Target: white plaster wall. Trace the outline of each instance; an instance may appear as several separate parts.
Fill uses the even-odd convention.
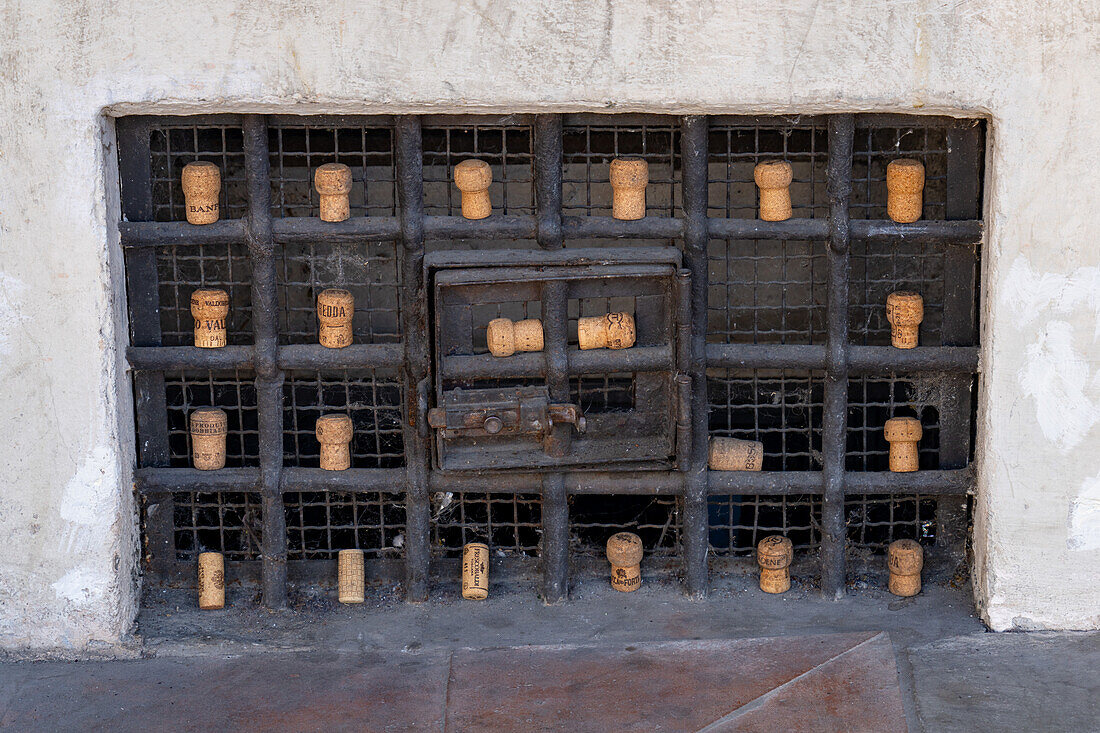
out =
[[[1100,59],[1100,4],[1095,0],[995,0],[707,2],[644,0],[505,2],[501,0],[327,0],[323,2],[238,0],[6,0],[0,6],[0,435],[0,539],[0,646],[91,653],[124,640],[135,611],[137,544],[129,474],[133,459],[128,380],[119,358],[121,312],[111,114],[206,111],[357,112],[581,109],[692,112],[902,111],[983,114],[991,117],[989,161],[978,516],[975,534],[976,592],[985,617],[994,628],[1094,628],[1100,625],[1100,427],[1100,245],[1097,241]]]

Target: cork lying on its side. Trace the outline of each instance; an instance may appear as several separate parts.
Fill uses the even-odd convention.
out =
[[[611,161],[609,177],[613,192],[612,217],[621,220],[636,220],[644,218],[646,214],[646,187],[648,183],[648,165],[645,160],[638,158],[616,158]]]
[[[319,343],[328,348],[343,348],[352,344],[353,334],[354,297],[348,290],[332,288],[323,290],[317,297],[317,313],[319,324]]]
[[[786,161],[766,161],[756,165],[754,171],[754,180],[759,189],[759,218],[764,221],[784,221],[790,219],[792,215],[791,197],[789,187],[793,179],[792,165]]]
[[[887,319],[891,326],[891,337],[892,345],[897,348],[908,349],[914,348],[918,345],[919,335],[919,327],[923,319],[923,297],[917,293],[909,291],[896,291],[888,295],[886,307]]]
[[[921,218],[923,205],[923,191],[925,180],[925,172],[923,164],[916,159],[902,158],[891,161],[887,167],[886,178],[888,193],[887,211],[889,218],[898,223],[912,223]]]
[[[220,171],[215,164],[208,162],[192,162],[184,166],[181,177],[181,184],[184,194],[186,219],[190,224],[203,225],[215,223],[219,218],[219,203],[221,182]]]
[[[194,346],[201,348],[221,348],[227,344],[226,320],[229,310],[229,298],[226,290],[216,289],[198,289],[192,292],[190,300],[190,308],[194,321]]]
[[[320,468],[327,470],[345,470],[350,468],[350,443],[353,433],[353,426],[351,417],[345,414],[328,414],[318,418],[315,429],[316,437],[320,445]]]
[[[492,172],[488,163],[482,160],[470,159],[461,162],[455,166],[453,173],[456,186],[461,192],[461,211],[464,218],[474,220],[482,219],[491,215],[492,207],[489,192],[489,188],[492,181]]]
[[[788,538],[778,535],[773,535],[764,538],[757,546],[757,561],[761,570],[759,584],[762,591],[774,594],[783,593],[790,589],[790,582],[789,567],[793,559],[793,545]]]
[[[903,539],[891,543],[888,548],[888,564],[889,576],[888,589],[892,594],[905,597],[917,595],[921,589],[921,573],[923,566],[923,549],[918,542],[908,539]]]
[[[357,549],[345,549],[338,552],[338,599],[340,603],[349,604],[363,603],[365,598],[364,565],[364,551]]]
[[[506,318],[497,318],[488,322],[486,335],[488,348],[491,354],[496,357],[506,357],[518,352],[541,352],[544,347],[544,337],[541,319],[527,319],[514,322]]]
[[[889,470],[895,472],[908,472],[917,471],[919,467],[919,458],[918,445],[923,433],[920,421],[912,417],[895,417],[887,420],[884,427],[885,438],[889,443]]]
[[[462,573],[462,594],[463,598],[475,600],[483,600],[487,597],[489,585],[488,576],[488,544],[475,542],[464,545],[463,550]]]
[[[728,437],[715,436],[710,438],[708,457],[708,466],[711,470],[720,471],[758,471],[762,470],[763,452],[763,444],[758,441],[745,440]]]
[[[329,163],[319,166],[316,170],[314,176],[314,186],[320,197],[320,220],[328,222],[341,222],[349,218],[350,214],[349,194],[352,187],[352,177],[350,168],[346,165],[338,163]]]
[[[217,552],[201,552],[198,558],[198,572],[199,602],[200,609],[207,610],[222,609],[225,604],[225,590],[224,559],[222,554]]]
[[[192,460],[194,468],[201,470],[216,470],[224,467],[226,459],[227,414],[222,409],[206,407],[193,410],[189,417],[192,448]]]
[[[578,340],[579,348],[583,350],[603,348],[620,349],[632,347],[636,341],[636,328],[634,318],[630,313],[618,312],[594,317],[583,317],[578,319]]]
[[[618,591],[631,592],[638,589],[641,583],[640,563],[644,555],[642,541],[638,535],[627,532],[620,532],[609,538],[606,547],[606,554],[611,567],[611,586]]]

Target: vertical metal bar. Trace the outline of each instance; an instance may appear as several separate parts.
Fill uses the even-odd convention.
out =
[[[845,548],[846,530],[844,513],[845,491],[844,480],[847,434],[848,370],[849,353],[848,310],[850,257],[849,210],[854,129],[854,116],[849,114],[829,117],[827,187],[830,203],[829,225],[826,358],[822,439],[824,492],[822,514],[822,539],[821,546],[822,568],[821,586],[824,596],[839,599],[845,594],[846,566]]]
[[[268,608],[285,608],[287,591],[286,584],[287,541],[283,498],[279,487],[283,461],[283,373],[278,366],[278,298],[272,227],[267,119],[260,115],[246,115],[243,122],[246,181],[248,196],[248,242],[252,273],[251,297],[259,438],[260,487],[263,531],[261,541],[263,601]]]
[[[146,118],[120,118],[115,122],[118,143],[122,217],[127,221],[152,221],[154,217],[150,141],[151,127]],[[125,266],[130,339],[133,346],[161,346],[162,338],[159,305],[159,279],[157,267],[157,249],[151,248],[132,248],[126,255]],[[134,372],[134,392],[138,461],[139,467],[167,467],[170,463],[164,374],[160,372]],[[174,515],[174,496],[169,492],[148,497],[145,507],[147,551],[151,556],[150,569],[162,581],[171,574],[175,564]]]
[[[981,219],[981,202],[982,128],[977,121],[960,121],[947,129],[947,147],[948,151],[945,218],[949,220]],[[942,340],[943,346],[970,346],[976,342],[977,319],[976,315],[977,249],[947,246],[944,258],[944,302]],[[971,436],[972,375],[945,375],[945,399],[940,409],[939,455],[941,469],[964,468],[969,461]],[[963,541],[966,533],[966,497],[941,497],[936,504],[937,546],[951,546]]]
[[[564,245],[561,226],[562,186],[562,121],[560,115],[550,114],[536,116],[534,135],[534,156],[538,231],[538,244],[545,250],[561,249]],[[568,596],[568,507],[563,474],[557,472],[544,474],[542,489],[542,541],[540,551],[543,578],[542,595],[545,603],[555,603]],[[566,282],[558,280],[545,282],[542,291],[542,314],[545,342],[546,379],[551,401],[566,402],[570,399],[567,353],[568,297]],[[561,456],[568,451],[572,435],[572,425],[554,425],[546,446],[548,453]]]
[[[428,597],[430,561],[430,510],[428,487],[431,435],[425,424],[429,386],[429,331],[424,261],[423,169],[421,119],[417,116],[401,116],[396,121],[396,161],[403,247],[400,316],[405,358],[405,398],[403,433],[406,461],[406,599],[411,602],[425,601]]]
[[[685,265],[691,276],[692,326],[689,376],[692,380],[692,415],[693,429],[690,464],[685,472],[683,532],[682,537],[686,584],[685,591],[690,597],[706,596],[708,585],[707,449],[709,426],[706,375],[706,343],[708,276],[707,248],[709,239],[707,218],[708,186],[708,119],[703,116],[685,116],[682,121],[682,191],[684,222],[684,247]]]

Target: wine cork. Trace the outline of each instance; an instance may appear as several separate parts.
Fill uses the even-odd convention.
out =
[[[790,219],[792,215],[791,197],[789,187],[793,179],[793,171],[790,163],[786,161],[766,161],[756,165],[754,171],[754,179],[759,189],[759,219],[766,221],[784,221]]]
[[[216,470],[225,467],[226,455],[227,416],[223,410],[216,408],[197,408],[190,413],[190,430],[192,446],[192,459],[194,468],[201,470]]]
[[[759,584],[762,591],[774,594],[783,593],[790,589],[790,580],[789,567],[793,559],[793,545],[788,538],[778,535],[772,535],[765,538],[758,543],[757,552],[757,561],[761,570]]]
[[[496,357],[505,357],[510,356],[516,352],[539,352],[543,350],[544,344],[543,330],[541,321],[537,319],[528,319],[514,322],[506,318],[498,318],[490,321],[487,327],[487,343],[490,353]]]
[[[891,325],[891,337],[892,345],[897,348],[908,349],[915,348],[918,344],[919,326],[923,320],[923,297],[917,293],[909,291],[896,291],[888,295],[886,307],[887,320]]]
[[[763,444],[758,441],[743,440],[729,437],[714,436],[710,438],[708,461],[708,466],[711,470],[722,471],[758,471],[762,470],[763,452]]]
[[[226,325],[225,320],[229,310],[229,298],[226,290],[216,289],[199,289],[192,292],[190,303],[191,313],[194,319],[194,346],[201,348],[218,348],[223,347],[227,344]]]
[[[454,180],[462,195],[461,211],[464,218],[475,220],[485,218],[491,215],[492,207],[488,191],[492,180],[492,173],[489,164],[481,160],[472,159],[460,162],[454,169]]]
[[[463,548],[462,577],[462,594],[463,598],[475,600],[484,600],[488,594],[488,547],[486,543],[466,543]]]
[[[917,595],[921,589],[921,571],[923,567],[923,549],[919,543],[913,540],[903,539],[891,543],[888,548],[888,564],[889,576],[888,589],[892,594],[905,597]]]
[[[925,172],[923,164],[916,159],[902,158],[891,161],[887,167],[886,179],[888,192],[887,214],[894,222],[909,223],[917,221],[922,216],[923,200],[923,189],[925,181]]]
[[[627,532],[621,532],[612,536],[607,542],[606,551],[607,558],[611,565],[611,586],[618,591],[631,592],[638,589],[641,583],[640,563],[644,554],[642,542],[638,535]]]
[[[612,217],[621,220],[636,220],[644,218],[646,214],[646,187],[648,183],[648,165],[645,160],[638,158],[616,158],[611,161],[609,178],[613,191]]]
[[[636,340],[636,330],[634,318],[631,314],[624,312],[619,312],[593,317],[583,317],[578,319],[578,342],[581,350],[602,348],[619,349],[629,348],[634,345]]]
[[[217,552],[201,552],[198,558],[198,573],[199,603],[200,609],[206,610],[223,609],[225,604],[225,589],[224,558],[222,554]]]
[[[338,599],[340,603],[349,604],[364,603],[364,551],[357,549],[345,549],[338,552]]]
[[[185,199],[186,218],[189,223],[197,225],[204,225],[217,222],[219,218],[219,199],[221,183],[220,170],[215,164],[208,162],[193,162],[184,166],[181,177],[181,183]]]
[[[910,417],[895,417],[887,420],[884,427],[885,438],[889,443],[889,470],[895,472],[908,472],[917,471],[919,466],[919,458],[918,445],[922,435],[922,426],[918,419]]]
[[[340,222],[349,218],[350,214],[349,194],[352,187],[352,177],[350,168],[346,165],[337,163],[329,163],[319,166],[316,170],[314,176],[314,186],[320,197],[320,220],[328,222]]]
[[[352,322],[354,311],[354,297],[348,290],[332,288],[324,290],[317,296],[317,313],[319,324],[319,343],[323,346],[330,348],[343,348],[351,345],[353,338]]]
[[[353,425],[350,416],[343,414],[331,414],[319,417],[316,423],[316,437],[320,445],[320,468],[327,470],[347,470],[350,466],[350,442],[353,432]]]

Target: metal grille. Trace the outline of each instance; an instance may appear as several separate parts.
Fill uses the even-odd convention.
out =
[[[465,542],[488,539],[495,552],[542,557],[544,598],[555,601],[567,591],[568,554],[598,555],[611,532],[637,531],[651,555],[680,558],[687,592],[706,592],[708,553],[746,555],[764,534],[784,533],[803,551],[820,551],[822,589],[831,596],[845,589],[845,546],[877,548],[900,536],[942,545],[956,530],[973,476],[969,466],[975,387],[983,125],[977,121],[879,115],[767,118],[582,114],[493,117],[277,117],[125,118],[118,120],[121,181],[139,458],[136,484],[144,499],[146,546],[153,574],[187,581],[196,551],[218,548],[237,560],[261,559],[264,603],[280,607],[286,597],[286,560],[330,559],[343,547],[361,547],[373,558],[403,558],[409,599],[426,598],[430,556],[454,557]],[[707,337],[676,356],[676,369],[690,377],[690,422],[681,428],[675,466],[628,473],[606,470],[459,475],[433,469],[417,391],[433,370],[424,249],[485,250],[484,263],[499,263],[498,249],[604,247],[676,246],[694,287],[691,314],[677,313],[674,327]],[[561,317],[566,349],[575,347],[576,316],[639,308],[628,297],[572,301],[551,288],[537,300],[512,297],[504,288],[492,301],[472,306],[471,358],[485,353],[484,327],[491,317]],[[542,356],[550,393],[572,397],[593,413],[629,409],[637,400],[639,380],[676,376],[623,369],[569,371],[567,355],[549,348]],[[885,221],[885,164],[901,155],[922,159],[927,173],[924,219],[908,226]],[[191,409],[219,405],[230,414],[229,466],[213,473],[190,469],[186,418]],[[208,159],[223,169],[222,220],[205,228],[183,224],[182,165]],[[206,285],[230,291],[229,346],[215,351],[190,348],[189,291]],[[630,223],[612,220],[608,165],[615,156],[641,156],[650,163],[646,219]],[[320,288],[346,286],[356,294],[353,347],[331,351],[317,346],[314,302]],[[773,223],[756,220],[755,162],[776,157],[792,162],[794,219]],[[319,222],[311,171],[325,162],[344,162],[353,169],[352,218],[338,226]],[[889,348],[884,296],[900,288],[920,290],[926,301],[921,348],[906,353]],[[884,419],[899,414],[919,415],[924,425],[920,472],[902,475],[885,471]],[[705,443],[691,436],[731,435],[765,442],[763,473],[705,472]],[[461,219],[452,166],[471,156],[490,162],[494,216],[474,222]],[[353,414],[353,468],[343,472],[319,471],[314,421],[325,411]],[[531,377],[503,376],[477,382],[526,383]]]

